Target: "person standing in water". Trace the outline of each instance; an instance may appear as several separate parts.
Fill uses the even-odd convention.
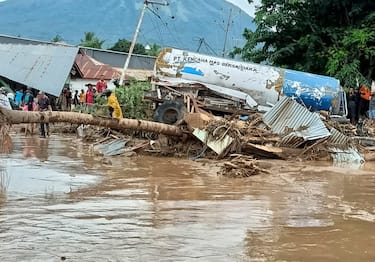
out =
[[[41,91],[38,95],[37,98],[38,99],[37,104],[37,111],[42,112],[48,111],[52,111],[51,105],[49,99],[45,94],[45,93]],[[40,123],[40,137],[45,139],[46,135],[49,136],[49,123]]]

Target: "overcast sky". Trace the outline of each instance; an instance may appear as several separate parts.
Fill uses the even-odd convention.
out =
[[[260,4],[261,0],[255,0],[252,2],[254,3],[250,5],[248,2],[248,0],[226,0],[226,1],[231,3],[237,6],[243,10],[243,11],[247,13],[251,16],[254,17],[255,6]],[[0,2],[7,1],[5,0],[0,0]]]
[[[231,3],[237,6],[252,17],[254,17],[255,7],[260,5],[261,0],[254,0],[252,4],[250,4],[249,5],[248,0],[226,0],[226,1]]]
[[[248,2],[248,0],[226,0],[226,1],[231,3],[237,6],[252,17],[254,17],[255,7],[256,5],[260,5],[261,0],[253,0],[253,4],[250,5]],[[7,1],[5,0],[0,0],[0,2]]]

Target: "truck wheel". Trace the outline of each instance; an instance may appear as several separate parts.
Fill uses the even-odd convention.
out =
[[[178,121],[184,117],[185,110],[185,106],[182,102],[174,101],[166,101],[159,105],[155,111],[154,116],[154,121],[155,121],[167,124],[174,124]]]

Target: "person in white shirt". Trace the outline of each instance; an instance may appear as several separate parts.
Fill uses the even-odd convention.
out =
[[[12,109],[8,96],[7,98],[7,93],[5,88],[3,87],[1,87],[0,90],[0,107],[7,109],[12,110]]]

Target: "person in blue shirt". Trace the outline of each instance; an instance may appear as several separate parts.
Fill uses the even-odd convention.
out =
[[[15,97],[14,99],[15,103],[17,106],[21,106],[22,100],[24,93],[24,91],[21,87],[20,89],[16,91]]]
[[[31,87],[28,87],[22,99],[22,105],[25,106],[27,105],[27,111],[33,111],[34,96]]]

